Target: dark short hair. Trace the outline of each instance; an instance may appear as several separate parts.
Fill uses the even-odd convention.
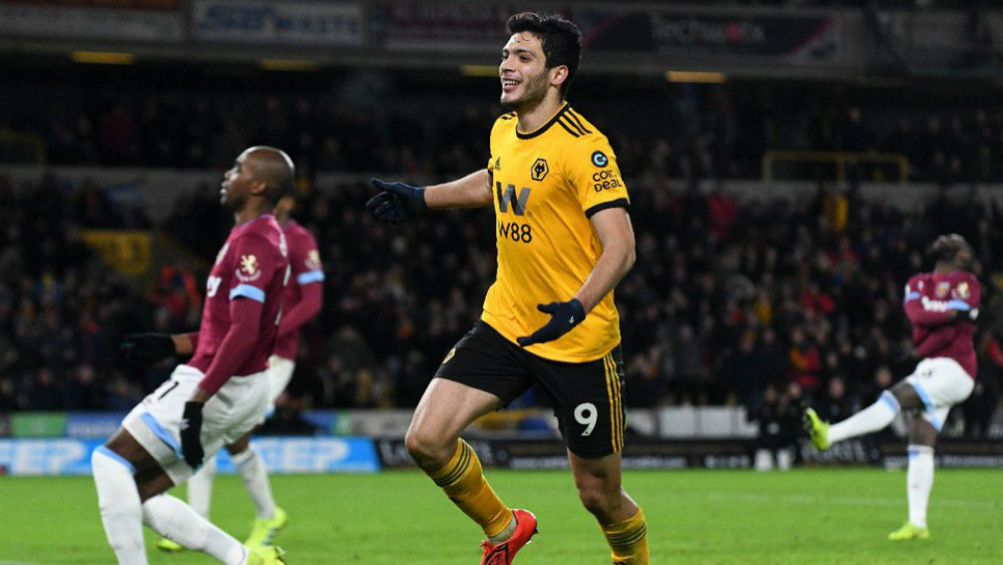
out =
[[[930,247],[928,251],[929,255],[937,262],[955,261],[960,252],[965,251],[970,255],[974,255],[973,249],[964,237],[958,234],[953,233],[939,236]]]
[[[581,32],[577,25],[560,15],[552,14],[542,14],[531,12],[522,12],[512,16],[507,20],[506,27],[510,34],[528,32],[540,39],[545,58],[545,66],[549,69],[562,65],[568,67],[568,76],[560,88],[561,97],[565,97],[579,66],[581,55]]]

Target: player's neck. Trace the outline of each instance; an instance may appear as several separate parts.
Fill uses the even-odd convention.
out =
[[[258,206],[250,205],[234,213],[235,225],[238,226],[257,219],[264,215],[272,212],[271,208]]]
[[[950,274],[956,272],[960,270],[956,265],[943,263],[939,263],[935,266],[934,273],[936,275],[941,275]]]
[[[560,97],[552,96],[546,96],[534,105],[519,108],[516,112],[518,117],[518,130],[523,133],[531,133],[537,130],[553,118],[562,107],[565,102]]]

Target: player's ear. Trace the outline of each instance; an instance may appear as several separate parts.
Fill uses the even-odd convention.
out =
[[[565,65],[559,65],[549,70],[550,80],[550,85],[560,88],[563,83],[567,80],[569,73],[568,67]]]
[[[266,181],[262,179],[255,179],[250,185],[250,191],[251,195],[265,197],[267,196],[268,189],[268,185]]]

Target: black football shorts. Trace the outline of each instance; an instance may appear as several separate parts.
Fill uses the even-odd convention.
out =
[[[478,321],[474,328],[464,336],[446,356],[435,376],[457,382],[498,396],[505,405],[516,399],[533,385],[537,383],[550,399],[566,445],[571,452],[582,458],[597,458],[621,451],[624,439],[623,370],[621,349],[619,345],[601,359],[582,363],[571,363],[548,360],[533,354],[506,339],[483,321]]]

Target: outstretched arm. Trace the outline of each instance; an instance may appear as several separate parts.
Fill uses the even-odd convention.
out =
[[[380,221],[396,224],[412,219],[423,214],[429,209],[472,208],[488,206],[492,203],[491,176],[487,169],[482,169],[455,181],[427,187],[418,187],[399,182],[388,183],[380,179],[372,179],[373,185],[380,191],[366,203],[367,209]]]
[[[424,194],[426,205],[430,209],[473,208],[489,206],[493,201],[491,189],[491,176],[486,169],[481,169],[462,178],[442,184],[429,186],[425,189]]]
[[[130,334],[126,336],[120,346],[123,355],[131,362],[140,367],[147,368],[177,355],[190,356],[193,352],[198,339],[198,333],[184,334],[151,333]]]

